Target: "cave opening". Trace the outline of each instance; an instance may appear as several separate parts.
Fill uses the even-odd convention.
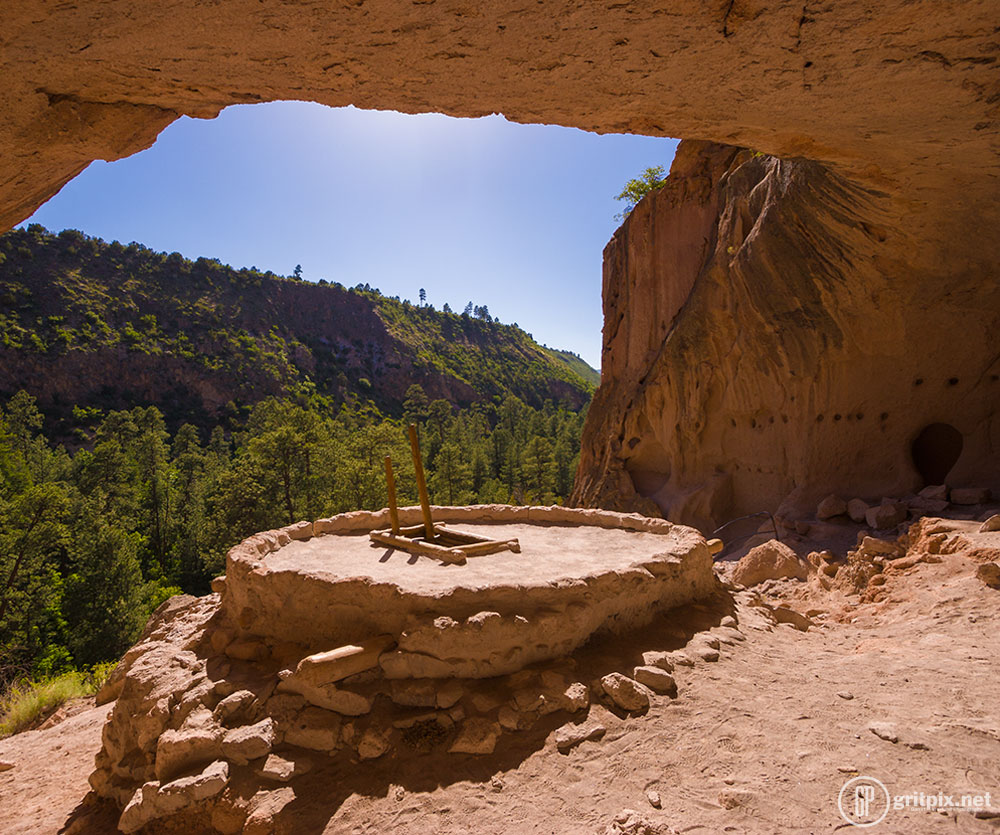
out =
[[[944,484],[948,475],[960,457],[963,447],[963,434],[950,424],[937,422],[924,427],[912,443],[911,451],[913,462],[925,485],[935,485]]]

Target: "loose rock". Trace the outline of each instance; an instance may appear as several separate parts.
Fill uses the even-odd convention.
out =
[[[636,681],[648,687],[656,693],[676,695],[677,689],[676,683],[672,675],[661,668],[650,666],[641,666],[634,668],[633,675]]]
[[[988,488],[970,487],[965,488],[953,488],[950,492],[950,500],[954,504],[967,506],[988,503],[991,498],[991,492]]]
[[[866,520],[866,515],[869,509],[868,503],[858,498],[850,500],[847,505],[847,512],[852,521],[863,524]]]
[[[847,502],[837,495],[829,495],[819,503],[816,514],[817,519],[824,520],[845,514],[847,511]]]
[[[492,754],[501,732],[499,725],[495,722],[482,718],[470,718],[463,723],[459,732],[458,736],[449,748],[449,753],[461,753],[477,755]]]
[[[1000,514],[994,514],[981,523],[979,528],[979,532],[991,532],[1000,531]]]
[[[986,563],[977,567],[976,577],[991,588],[1000,589],[1000,566],[996,563]]]
[[[732,574],[733,583],[749,587],[770,579],[798,578],[803,580],[807,574],[807,568],[787,545],[772,539],[753,548],[737,562]]]
[[[606,734],[606,727],[596,722],[587,722],[579,725],[571,724],[564,725],[555,732],[554,739],[557,749],[565,753],[586,740],[598,740]]]
[[[871,732],[881,739],[896,744],[898,741],[898,735],[896,732],[894,723],[884,722],[871,722],[868,727]]]
[[[601,678],[600,682],[603,689],[612,702],[625,711],[636,712],[644,710],[649,707],[652,692],[644,685],[620,673],[611,673]]]

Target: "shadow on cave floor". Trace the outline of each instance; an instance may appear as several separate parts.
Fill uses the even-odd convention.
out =
[[[277,833],[322,833],[345,801],[352,796],[385,797],[398,786],[407,793],[428,793],[460,781],[483,783],[487,792],[493,775],[514,769],[543,748],[551,732],[569,722],[584,723],[589,712],[576,716],[559,712],[543,717],[529,729],[502,735],[493,754],[486,756],[448,754],[444,744],[427,754],[401,747],[391,759],[383,758],[363,765],[341,762],[315,769],[294,783],[296,798],[284,808],[278,817]],[[734,600],[721,588],[715,597],[699,603],[673,609],[658,616],[648,626],[620,635],[603,634],[594,638],[572,656],[576,664],[572,677],[588,684],[609,673],[618,672],[631,676],[633,667],[642,665],[644,652],[683,649],[696,633],[718,626],[723,617],[736,614]],[[605,702],[604,706],[622,718],[625,714]],[[540,664],[533,666],[544,670],[553,664]]]
[[[515,769],[545,746],[550,733],[568,722],[583,723],[591,711],[574,716],[561,711],[543,717],[527,730],[503,733],[493,754],[482,756],[446,753],[450,737],[427,752],[401,744],[387,756],[360,764],[356,761],[334,760],[321,764],[289,784],[266,784],[248,769],[239,769],[230,787],[249,800],[259,788],[276,789],[289,785],[296,795],[275,818],[275,833],[322,833],[344,803],[351,797],[384,798],[398,787],[408,793],[428,793],[461,781],[485,784],[486,792],[493,775]],[[729,593],[720,587],[715,596],[704,601],[672,609],[655,617],[647,626],[620,634],[599,634],[571,656],[569,677],[588,684],[613,671],[631,675],[633,667],[642,665],[644,651],[670,651],[684,648],[695,634],[719,625],[722,617],[736,615],[735,603]],[[60,835],[104,835],[115,832],[120,809],[90,793],[77,805],[60,830]],[[184,833],[191,835],[215,832],[203,815],[199,818],[186,817],[142,832]],[[565,666],[557,662],[537,664],[527,669],[542,669]],[[603,700],[602,705],[620,717],[627,715]],[[288,750],[286,746],[276,746],[275,753]]]

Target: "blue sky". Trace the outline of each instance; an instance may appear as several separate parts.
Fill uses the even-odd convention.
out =
[[[548,346],[576,351],[595,367],[601,362],[601,252],[615,229],[621,205],[613,199],[628,179],[657,164],[669,165],[677,143],[673,140],[621,135],[601,136],[563,127],[513,124],[498,116],[475,119],[326,107],[301,101],[229,107],[215,120],[180,119],[164,131],[151,149],[115,163],[95,162],[29,219],[56,231],[71,227],[106,240],[138,241],[156,250],[216,258],[235,267],[254,266],[286,276],[300,263],[306,279],[370,284],[385,293],[416,301],[422,286],[430,304],[461,310],[468,301],[487,305],[492,315],[518,324]]]

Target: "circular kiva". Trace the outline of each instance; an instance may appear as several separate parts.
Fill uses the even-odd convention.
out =
[[[513,673],[528,664],[568,654],[599,631],[619,632],[644,625],[660,611],[711,595],[715,585],[710,550],[698,531],[662,520],[598,510],[485,505],[433,508],[434,523],[499,540],[518,539],[521,552],[506,551],[470,558],[460,566],[371,543],[367,533],[389,526],[388,511],[358,511],[255,535],[229,551],[223,604],[233,621],[246,633],[322,651],[383,636],[388,648],[378,662],[387,678],[436,677],[478,678]],[[401,525],[420,523],[420,508],[400,508]]]

